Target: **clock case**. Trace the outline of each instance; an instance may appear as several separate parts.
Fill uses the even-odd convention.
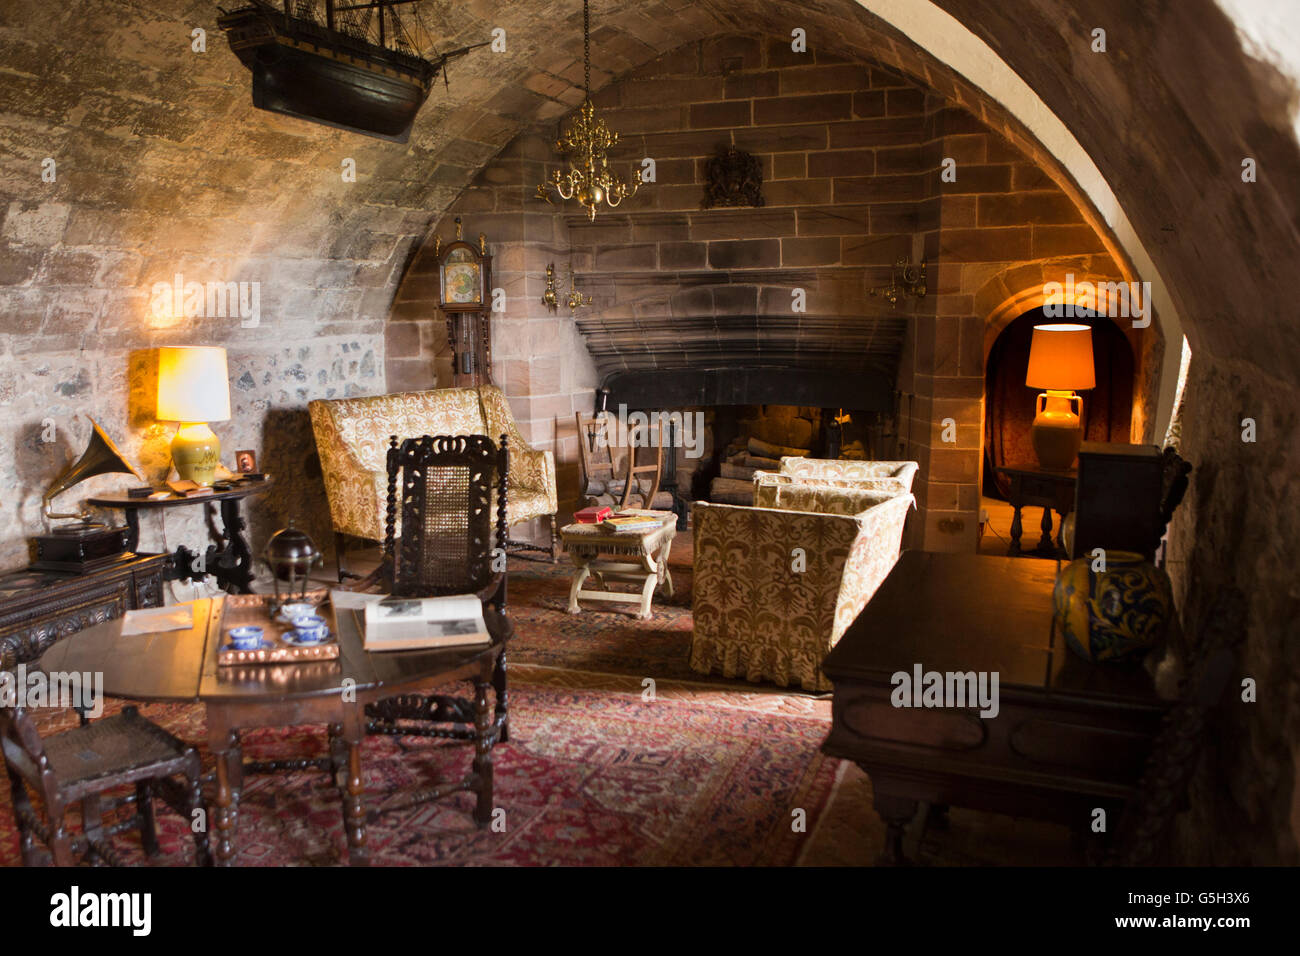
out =
[[[448,339],[453,356],[453,385],[458,387],[491,384],[490,296],[492,256],[487,253],[485,236],[480,233],[477,245],[461,238],[461,222],[457,217],[457,239],[443,246],[440,237],[436,239],[435,251],[438,268],[440,294],[439,308],[446,315]],[[478,266],[478,302],[453,301],[448,288],[447,266],[470,261]]]

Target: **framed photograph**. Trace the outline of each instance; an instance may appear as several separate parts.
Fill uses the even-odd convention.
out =
[[[256,453],[252,450],[237,450],[235,453],[236,472],[242,474],[251,474],[257,472]]]

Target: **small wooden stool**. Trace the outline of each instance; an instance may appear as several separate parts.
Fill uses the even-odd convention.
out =
[[[600,524],[571,523],[560,530],[563,546],[573,559],[575,571],[570,590],[568,613],[580,613],[579,599],[615,603],[640,603],[639,616],[643,620],[651,616],[653,596],[656,588],[662,585],[667,596],[672,597],[673,588],[667,560],[676,529],[676,515],[672,512],[629,509],[619,513],[623,515],[645,514],[661,518],[661,525],[656,529],[616,532],[607,530]],[[640,593],[630,592],[582,590],[583,585],[593,573],[602,586],[611,581],[640,584]]]

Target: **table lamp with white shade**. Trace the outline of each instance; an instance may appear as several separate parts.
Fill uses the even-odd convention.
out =
[[[1037,411],[1031,430],[1032,444],[1041,466],[1047,470],[1066,471],[1072,467],[1082,442],[1083,430],[1081,425],[1082,399],[1074,390],[1095,388],[1091,327],[1086,325],[1061,323],[1035,326],[1032,335],[1026,382],[1027,387],[1045,389],[1037,397]],[[1072,406],[1078,401],[1077,412]]]
[[[205,486],[212,485],[220,458],[220,441],[210,428],[208,423],[229,420],[231,416],[226,350],[218,347],[164,347],[159,350],[157,411],[157,420],[178,422],[179,426],[171,445],[172,459],[179,478]]]

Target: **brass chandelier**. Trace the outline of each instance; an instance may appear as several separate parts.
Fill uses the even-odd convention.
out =
[[[553,205],[552,192],[565,201],[575,198],[585,208],[589,221],[594,221],[597,209],[603,200],[613,209],[626,198],[635,194],[640,183],[640,176],[636,174],[630,187],[609,167],[607,151],[618,143],[619,134],[610,130],[603,120],[597,118],[590,96],[590,55],[589,0],[584,0],[584,100],[576,120],[556,141],[556,150],[569,159],[568,168],[566,172],[554,171],[551,182],[537,185],[537,195]]]

